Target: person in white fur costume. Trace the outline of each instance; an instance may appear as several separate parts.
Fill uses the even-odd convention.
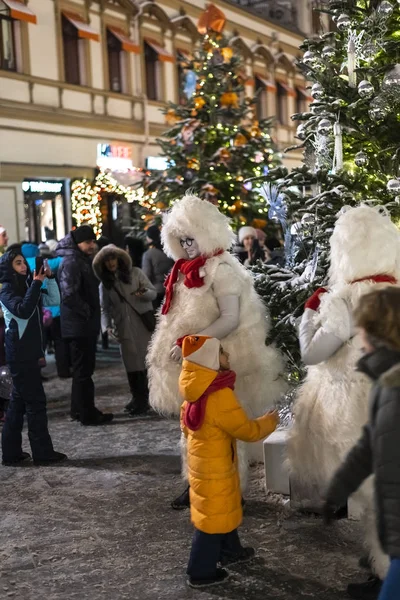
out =
[[[292,477],[310,492],[310,497],[322,499],[328,483],[348,452],[359,438],[362,428],[368,420],[370,380],[363,374],[356,371],[355,366],[362,354],[362,341],[353,324],[352,313],[361,296],[374,289],[395,284],[400,280],[400,234],[388,216],[367,205],[355,208],[345,209],[339,217],[330,240],[331,252],[328,290],[321,288],[307,301],[300,327],[300,344],[303,361],[309,366],[307,376],[294,405],[294,425],[289,434],[288,447],[288,464]],[[383,579],[389,564],[379,545],[376,529],[372,487],[370,479],[359,491],[356,499],[365,511],[364,523],[366,544],[373,574],[377,577],[364,584],[350,584],[348,591],[355,598],[374,598],[379,590],[379,579]]]
[[[188,195],[175,203],[170,211],[165,215],[162,236],[164,251],[177,262],[166,282],[166,297],[147,357],[151,407],[163,415],[179,417],[182,402],[178,387],[182,356],[179,340],[189,334],[207,335],[221,340],[224,348],[229,354],[232,368],[237,374],[235,392],[250,419],[261,416],[279,397],[284,388],[284,383],[280,375],[283,370],[283,364],[277,349],[265,345],[268,325],[267,315],[261,300],[255,291],[251,274],[228,251],[236,239],[227,219],[213,204],[194,196]],[[239,466],[242,490],[246,487],[248,461],[251,457],[247,446],[243,444],[239,450]],[[188,490],[171,505],[175,508],[189,506]]]

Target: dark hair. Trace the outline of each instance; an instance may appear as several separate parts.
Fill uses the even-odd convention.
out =
[[[100,265],[100,277],[103,284],[107,289],[111,289],[116,278],[120,279],[124,283],[129,284],[131,281],[131,273],[127,263],[119,256],[117,252],[111,250],[103,254],[102,259]],[[117,275],[108,270],[106,266],[105,267],[105,262],[111,258],[116,258],[118,262],[118,268]]]
[[[161,233],[159,227],[155,225],[153,225],[148,228],[146,232],[147,237],[151,240],[151,245],[160,250],[162,250],[161,237]]]
[[[268,238],[265,243],[266,247],[271,251],[281,248],[281,245],[278,239],[274,237],[272,238]]]
[[[125,236],[124,243],[125,247],[128,247],[129,254],[131,258],[133,266],[141,268],[142,264],[142,258],[145,251],[146,250],[144,242],[142,238],[137,238],[130,236]]]
[[[12,274],[11,284],[14,291],[18,296],[24,297],[30,283],[31,279],[31,272],[27,261],[23,255],[20,244],[14,243],[8,250],[6,254],[8,258],[9,269]],[[21,256],[25,263],[27,267],[27,274],[23,275],[16,272],[13,267],[12,264],[16,257]]]
[[[400,351],[400,288],[397,286],[389,286],[383,289],[375,290],[361,297],[358,306],[354,312],[355,322],[357,326],[364,329],[373,347],[386,346],[395,350]]]
[[[260,260],[264,262],[265,260],[265,254],[263,250],[260,245],[259,240],[255,238],[253,240],[250,252],[250,258],[249,263],[250,265],[254,265]]]

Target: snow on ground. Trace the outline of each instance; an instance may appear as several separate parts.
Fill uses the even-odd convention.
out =
[[[45,386],[48,395],[50,427],[56,449],[67,453],[70,461],[50,468],[36,468],[31,465],[18,468],[0,467],[0,598],[61,600],[183,600],[195,598],[199,600],[292,600],[307,599],[340,600],[346,598],[345,589],[349,581],[362,580],[367,576],[357,566],[361,550],[358,524],[342,521],[327,529],[318,518],[292,513],[279,497],[267,497],[263,488],[262,468],[254,467],[241,534],[244,544],[256,546],[257,556],[253,562],[231,568],[231,579],[222,586],[200,592],[185,587],[185,572],[192,532],[188,512],[173,512],[169,506],[170,501],[183,490],[180,474],[178,423],[156,417],[137,420],[129,419],[121,412],[128,399],[127,383],[116,349],[99,353],[96,387],[99,408],[113,410],[117,417],[111,425],[97,428],[84,428],[68,419],[68,395],[71,381],[62,381],[52,376]],[[30,450],[25,436],[23,449]]]

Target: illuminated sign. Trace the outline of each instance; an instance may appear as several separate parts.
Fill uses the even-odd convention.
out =
[[[146,159],[146,169],[150,170],[154,170],[163,171],[168,169],[170,161],[164,157],[158,156],[151,156]]]
[[[56,193],[56,194],[61,192],[63,187],[63,182],[35,181],[24,181],[22,184],[22,188],[24,192],[43,193]]]
[[[125,171],[133,168],[132,157],[132,150],[131,146],[115,144],[98,144],[97,149],[97,166],[105,170],[118,171]]]

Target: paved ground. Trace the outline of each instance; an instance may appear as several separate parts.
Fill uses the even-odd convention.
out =
[[[242,533],[243,540],[257,548],[257,557],[252,563],[232,569],[232,576],[225,586],[202,592],[187,589],[183,580],[190,545],[191,529],[188,512],[176,513],[169,508],[169,502],[181,489],[178,449],[179,428],[176,423],[157,418],[134,420],[126,418],[121,411],[128,398],[125,377],[115,350],[99,356],[99,367],[96,373],[96,385],[99,407],[113,409],[118,416],[113,424],[100,428],[85,428],[67,419],[69,383],[53,378],[46,384],[51,431],[56,449],[67,452],[71,460],[60,466],[49,468],[0,468],[0,598],[61,600],[183,600],[195,598],[199,600],[289,600],[315,598],[323,600],[340,600],[347,597],[343,591],[349,581],[366,578],[356,565],[361,549],[358,540],[358,524],[342,521],[327,531],[320,520],[291,513],[278,498],[266,498],[260,468],[254,468]]]

